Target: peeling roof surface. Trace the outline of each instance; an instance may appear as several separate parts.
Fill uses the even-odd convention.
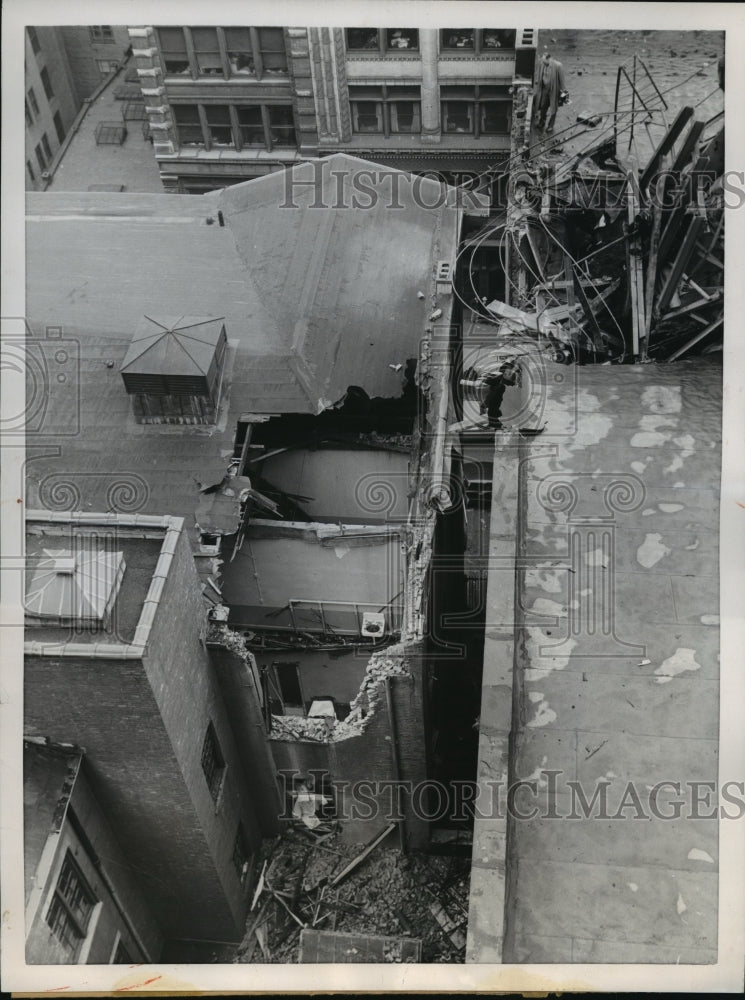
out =
[[[184,515],[191,525],[200,487],[221,482],[233,450],[236,421],[245,413],[315,413],[340,399],[350,385],[361,385],[370,396],[398,396],[402,387],[401,375],[388,366],[416,356],[431,309],[435,261],[455,257],[458,213],[433,195],[440,187],[422,188],[418,205],[408,175],[340,154],[293,168],[292,207],[286,207],[288,178],[279,173],[205,195],[182,195],[85,192],[29,194],[27,204],[27,316],[40,353],[66,380],[47,379],[44,412],[33,440],[43,454],[29,451],[29,504],[60,509],[143,511]],[[228,345],[221,405],[215,426],[137,425],[119,372],[142,316],[224,316]],[[380,192],[369,208],[344,207],[360,177],[379,182]],[[401,209],[390,208],[390,174],[403,178],[397,199]],[[51,344],[47,327],[62,328],[63,345]],[[328,207],[310,207],[319,191]],[[59,361],[59,346],[65,346],[65,363]]]

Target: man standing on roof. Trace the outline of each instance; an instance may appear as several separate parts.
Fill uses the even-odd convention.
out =
[[[545,124],[546,134],[552,134],[555,118],[559,105],[565,103],[568,97],[562,64],[551,56],[547,49],[537,64],[534,85],[534,110],[536,127],[540,132]]]

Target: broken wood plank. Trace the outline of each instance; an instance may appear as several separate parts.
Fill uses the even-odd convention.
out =
[[[688,215],[687,206],[682,203],[686,194],[690,187],[690,178],[700,176],[707,168],[709,164],[709,158],[702,154],[697,159],[690,171],[682,175],[681,180],[672,202],[672,206],[667,223],[663,229],[660,241],[659,258],[666,261],[678,241],[680,232]]]
[[[686,234],[669,272],[664,281],[655,306],[658,314],[662,315],[667,309],[678,286],[705,223],[701,217],[693,216],[690,221]]]
[[[266,867],[267,867],[267,861],[265,858],[255,892],[251,902],[250,910],[253,911],[264,887]]]
[[[536,291],[547,290],[556,290],[565,289],[571,285],[574,285],[574,281],[568,281],[565,279],[554,278],[546,281],[536,286]],[[586,288],[597,289],[601,286],[605,287],[614,281],[609,277],[603,277],[591,279],[580,277],[581,284]],[[618,279],[615,280],[617,285]]]
[[[694,312],[700,308],[712,305],[720,301],[723,296],[723,290],[719,290],[711,294],[708,299],[698,299],[672,311],[667,312],[663,318],[665,323],[671,320],[688,314]]]
[[[650,181],[657,173],[664,157],[673,147],[676,141],[693,115],[694,109],[688,105],[681,109],[670,127],[666,133],[644,169],[639,180],[639,187],[642,191],[646,191]]]
[[[580,301],[583,311],[592,331],[592,340],[595,351],[602,350],[604,345],[601,331],[595,315],[590,306],[587,296],[578,275],[576,266],[573,267],[574,283],[574,289]]]
[[[363,862],[372,852],[391,832],[397,828],[397,823],[390,823],[378,834],[373,838],[358,856],[357,856],[335,876],[329,882],[329,887],[334,888]]]
[[[642,362],[647,359],[651,334],[653,311],[654,295],[657,277],[658,257],[662,218],[662,209],[657,201],[653,200],[653,217],[652,230],[650,238],[650,249],[645,280],[646,284],[645,291],[645,333],[640,355]]]
[[[619,287],[621,283],[621,278],[617,278],[611,282],[608,286],[597,294],[589,303],[592,312],[597,315],[602,307],[605,307],[607,300]]]
[[[301,928],[305,928],[307,925],[296,915],[285,901],[280,893],[267,886],[273,898],[277,900],[288,914]]]
[[[628,273],[632,324],[632,352],[635,359],[639,357],[641,340],[646,337],[646,326],[643,279],[641,238],[639,233],[638,220],[640,209],[635,183],[637,165],[635,157],[630,157],[628,161],[629,182],[627,186],[628,193],[627,204],[629,233],[626,243],[627,269]]]
[[[677,360],[690,350],[697,344],[721,325],[723,321],[723,313],[703,330],[698,333],[665,359],[669,362]]]
[[[673,161],[671,167],[671,172],[678,175],[691,159],[697,144],[705,127],[705,122],[694,120],[679,152]]]
[[[712,295],[707,292],[688,275],[684,274],[682,279],[703,297],[707,301],[711,301]]]

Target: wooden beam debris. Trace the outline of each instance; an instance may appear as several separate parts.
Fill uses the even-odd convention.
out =
[[[650,181],[658,172],[664,157],[672,148],[693,115],[694,108],[687,106],[681,109],[670,127],[666,133],[643,171],[639,180],[639,186],[642,191],[646,191]]]
[[[690,259],[700,234],[706,222],[699,216],[695,216],[691,219],[685,236],[671,268],[664,281],[656,303],[656,310],[660,316],[665,313],[680,282]]]
[[[329,882],[329,886],[332,888],[336,887],[341,881],[354,871],[391,832],[396,829],[397,823],[391,823],[372,839],[359,855],[358,855],[336,875]]]
[[[632,351],[635,359],[639,357],[641,341],[646,339],[646,325],[641,238],[639,231],[639,218],[640,208],[636,187],[637,164],[635,158],[631,157],[628,162],[629,166],[628,200],[628,234],[626,246],[627,254],[627,269],[631,308],[632,330]]]
[[[669,362],[675,361],[681,357],[707,336],[718,328],[723,323],[723,314],[720,314],[716,320],[706,326],[706,328],[687,341],[679,348],[665,359]]]

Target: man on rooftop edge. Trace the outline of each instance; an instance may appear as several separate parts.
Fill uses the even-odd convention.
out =
[[[545,134],[552,134],[558,106],[566,102],[568,95],[566,91],[564,74],[562,65],[559,61],[552,57],[550,51],[545,51],[537,64],[534,85],[534,103],[535,125],[538,131],[542,131],[545,123]]]

